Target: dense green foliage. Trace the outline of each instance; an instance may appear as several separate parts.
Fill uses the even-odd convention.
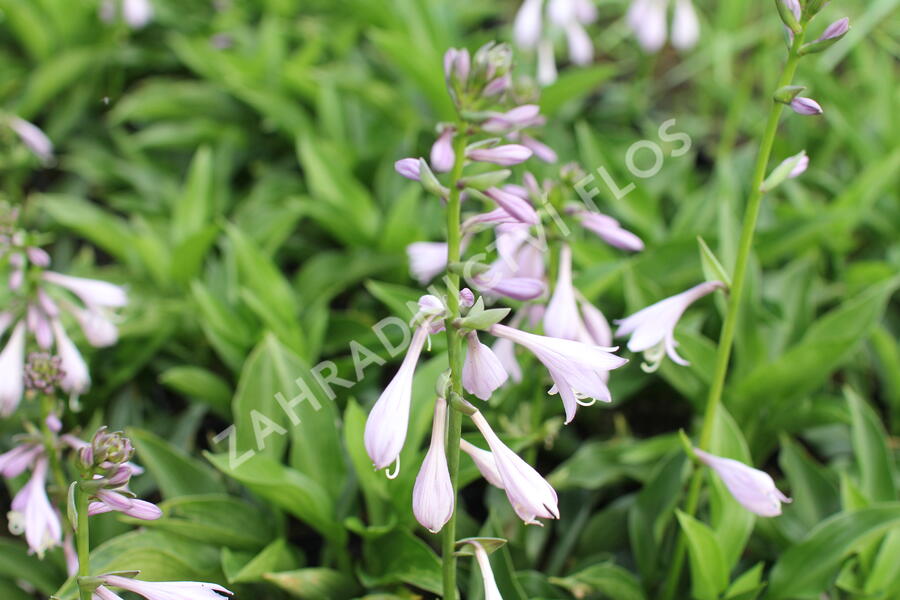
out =
[[[423,293],[407,272],[406,245],[444,236],[441,206],[392,170],[395,159],[428,154],[435,122],[453,118],[440,60],[448,46],[475,48],[491,39],[508,40],[517,2],[370,0],[154,0],[155,21],[140,31],[100,21],[93,0],[0,0],[0,98],[5,111],[39,124],[57,146],[58,163],[43,168],[4,127],[0,152],[6,201],[22,205],[28,227],[46,232],[57,268],[124,284],[130,290],[118,344],[89,356],[94,384],[66,425],[128,429],[147,474],[135,481],[135,492],[161,501],[165,518],[144,524],[108,515],[97,520],[92,566],[99,572],[140,568],[145,579],[219,581],[241,598],[408,598],[440,592],[439,540],[417,525],[410,510],[411,489],[429,432],[433,381],[446,364],[440,335],[417,372],[412,421],[398,480],[373,472],[361,438],[368,409],[395,370],[396,361],[367,367],[361,383],[299,406],[297,425],[280,409],[276,395],[295,396],[317,362],[331,359],[342,377],[356,380],[349,343],[382,348],[371,326],[388,315],[410,318],[406,303]],[[654,598],[681,528],[688,539],[691,598],[897,598],[900,594],[900,443],[900,319],[894,294],[900,284],[900,78],[900,1],[832,1],[820,21],[849,16],[854,27],[842,42],[802,63],[797,77],[826,109],[823,117],[786,119],[773,154],[783,158],[806,148],[810,170],[765,198],[752,264],[749,291],[712,447],[770,472],[794,500],[777,519],[762,519],[743,511],[712,474],[697,518],[680,512],[689,467],[677,430],[695,431],[709,384],[724,302],[711,296],[685,315],[676,334],[689,368],[666,362],[654,375],[641,372],[639,355],[610,379],[614,403],[585,409],[566,427],[541,371],[526,362],[524,382],[501,389],[484,409],[508,444],[535,463],[560,493],[561,521],[524,528],[501,492],[481,482],[472,463],[464,461],[459,537],[482,535],[509,539],[491,558],[503,598]],[[573,243],[578,288],[612,320],[704,280],[700,236],[729,269],[735,259],[742,211],[762,125],[785,53],[782,26],[770,2],[697,1],[703,27],[701,43],[688,53],[643,54],[624,25],[625,1],[602,1],[591,35],[599,51],[592,67],[567,67],[539,101],[548,121],[544,141],[591,173],[604,166],[621,188],[633,179],[624,163],[634,141],[656,140],[668,155],[676,144],[659,140],[658,128],[669,118],[693,140],[687,155],[666,157],[662,170],[619,200],[604,189],[599,206],[646,240],[646,251],[630,257],[580,233]],[[46,598],[66,583],[61,552],[39,563],[17,539],[0,537],[0,598],[32,598],[14,583],[25,580]],[[481,599],[480,577],[472,561],[460,561],[465,598]],[[271,435],[259,450],[252,411],[259,411],[289,433]],[[20,431],[20,419],[0,422],[5,439]],[[520,73],[533,72],[533,57],[521,55]],[[227,455],[257,450],[238,466]],[[75,597],[71,582],[58,593],[63,600]],[[235,437],[212,439],[234,423]]]

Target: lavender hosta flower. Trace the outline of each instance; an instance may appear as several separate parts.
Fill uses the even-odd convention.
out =
[[[0,354],[0,416],[7,417],[15,411],[21,400],[24,390],[25,346],[25,323],[20,321],[14,328],[12,333],[3,350]]]
[[[477,447],[467,441],[463,438],[460,442],[460,449],[470,456],[481,474],[487,482],[501,489],[504,489],[503,483],[495,461],[491,452]]]
[[[520,143],[530,149],[535,157],[544,162],[551,164],[556,163],[558,159],[557,153],[551,148],[545,144],[525,134],[521,134],[519,138]]]
[[[16,446],[0,456],[0,475],[8,479],[17,477],[33,464],[38,457],[42,455],[43,451],[42,445],[35,443],[24,443]]]
[[[8,515],[10,532],[16,535],[24,534],[29,550],[42,558],[46,551],[60,545],[62,541],[62,527],[59,516],[48,499],[45,487],[48,465],[47,459],[42,457],[37,460],[30,479],[14,498]]]
[[[483,275],[477,275],[472,278],[473,285],[483,293],[500,296],[523,301],[532,300],[541,296],[545,293],[546,289],[544,282],[540,280],[526,277],[506,277],[500,278],[492,276],[493,272],[489,271]]]
[[[534,49],[540,39],[542,28],[542,16],[543,0],[525,0],[516,15],[513,26],[513,38],[515,42],[521,49],[528,50]]]
[[[573,340],[578,339],[581,328],[581,322],[575,298],[575,292],[572,281],[572,261],[571,250],[567,244],[563,244],[561,248],[557,282],[543,319],[544,333],[552,337]]]
[[[431,166],[434,171],[439,172],[449,172],[453,167],[455,160],[455,156],[453,146],[453,138],[455,134],[455,129],[451,127],[445,127],[432,146],[430,153]]]
[[[607,320],[601,311],[592,304],[582,299],[579,303],[581,311],[584,333],[588,336],[586,342],[603,347],[611,346],[613,342],[613,336],[611,328]]]
[[[54,150],[53,143],[41,129],[35,125],[23,119],[16,117],[11,117],[8,122],[9,126],[18,136],[28,149],[44,163],[50,163],[54,158]]]
[[[406,158],[395,161],[394,165],[395,171],[402,176],[408,179],[416,181],[420,181],[419,163],[419,159],[415,158]]]
[[[808,168],[810,160],[808,155],[804,154],[798,161],[796,165],[792,168],[788,176],[790,178],[795,178],[804,173]]]
[[[65,534],[62,546],[64,557],[66,564],[66,572],[69,577],[75,576],[78,572],[79,566],[79,561],[73,538],[71,532],[67,531]]]
[[[583,65],[590,63],[593,58],[593,45],[583,26],[596,20],[596,7],[588,0],[550,0],[548,7],[548,14],[552,22],[563,30],[566,35],[569,57],[574,64]]]
[[[139,29],[144,27],[149,24],[153,17],[154,12],[153,7],[149,0],[122,0],[122,13],[123,19],[128,26],[133,29]]]
[[[504,113],[495,112],[486,120],[481,124],[481,128],[485,131],[491,133],[502,133],[512,131],[518,128],[529,126],[540,122],[539,112],[540,110],[539,106],[534,104],[526,104],[514,108]]]
[[[499,359],[489,347],[479,341],[477,333],[473,331],[467,334],[467,352],[462,373],[462,379],[463,387],[470,393],[482,400],[488,400],[494,391],[500,387],[506,382],[508,375]]]
[[[45,268],[49,266],[51,261],[49,254],[44,250],[38,247],[28,247],[26,250],[26,255],[31,263],[42,268]]]
[[[607,372],[623,366],[628,360],[611,353],[617,348],[606,348],[574,341],[533,334],[498,324],[491,327],[490,332],[497,337],[509,339],[531,351],[548,370],[554,385],[550,393],[559,393],[565,408],[567,425],[573,419],[579,404],[589,405],[581,400],[588,398],[605,402],[611,402],[610,393],[605,380]]]
[[[447,243],[442,242],[416,242],[407,246],[407,255],[409,259],[411,273],[423,286],[446,269],[448,257]]]
[[[808,116],[824,114],[823,113],[822,107],[814,100],[810,98],[797,96],[791,101],[790,106],[797,114]]]
[[[94,347],[108,347],[114,345],[118,340],[118,329],[103,310],[97,307],[83,309],[70,303],[65,305],[66,310],[76,318],[88,343]]]
[[[633,0],[627,14],[626,20],[628,24],[644,51],[651,53],[659,51],[665,43],[667,34],[666,27],[668,0]]]
[[[498,588],[496,582],[490,563],[489,557],[483,546],[477,542],[470,542],[474,549],[474,554],[480,570],[483,582],[484,592],[484,600],[503,600]]]
[[[558,74],[555,61],[552,41],[546,39],[539,42],[537,53],[537,80],[540,85],[547,86],[555,82]]]
[[[449,472],[444,448],[447,422],[447,404],[445,398],[436,398],[430,445],[415,482],[413,492],[413,512],[418,522],[432,533],[438,533],[449,520],[453,513],[455,496]]]
[[[376,402],[367,419],[364,437],[365,447],[376,468],[380,470],[398,461],[407,433],[414,372],[428,333],[428,327],[423,325],[417,328],[399,369]]]
[[[675,0],[675,6],[672,25],[672,32],[671,37],[673,47],[679,50],[686,50],[695,46],[699,39],[700,35],[700,24],[695,9],[691,0]]]
[[[490,188],[485,191],[485,195],[492,199],[506,212],[520,222],[531,225],[537,225],[540,221],[538,214],[529,202],[513,194],[504,191],[498,188]]]
[[[103,584],[94,593],[95,598],[101,600],[122,600],[120,596],[110,591],[107,587],[114,587],[143,596],[147,600],[221,600],[223,596],[231,596],[232,592],[217,584],[198,582],[146,582],[115,575],[104,575],[99,577]]]
[[[680,365],[685,366],[691,364],[676,353],[677,343],[674,338],[674,330],[679,320],[687,308],[697,300],[719,289],[724,289],[725,285],[719,281],[700,283],[686,291],[653,304],[617,322],[619,326],[616,332],[617,337],[631,335],[627,347],[633,352],[644,352],[649,363],[641,366],[648,372],[655,371],[659,366],[664,354]]]
[[[70,276],[51,271],[45,271],[42,275],[44,280],[67,289],[80,298],[87,305],[104,307],[119,308],[127,305],[127,294],[122,287],[100,280]]]
[[[88,368],[81,354],[66,333],[59,320],[53,320],[52,325],[56,343],[56,352],[60,358],[63,377],[60,385],[63,390],[74,395],[81,395],[89,388],[91,381]]]
[[[488,148],[475,148],[467,150],[466,155],[470,160],[478,162],[486,162],[504,166],[510,166],[522,163],[530,158],[533,154],[532,150],[523,145],[515,144],[507,144]]]
[[[162,510],[154,504],[137,498],[131,498],[119,491],[104,489],[97,492],[95,501],[89,505],[88,514],[93,516],[110,512],[120,512],[131,517],[147,521],[159,519],[163,514]]]
[[[758,515],[766,517],[773,517],[782,514],[781,503],[788,503],[792,500],[777,489],[771,476],[760,470],[748,466],[736,460],[716,456],[698,449],[693,449],[699,459],[717,473],[735,499],[748,510]]]
[[[593,45],[587,33],[580,23],[574,21],[567,24],[564,28],[566,34],[569,57],[573,64],[580,65],[587,65],[592,62],[594,52]]]
[[[28,330],[34,335],[35,340],[40,347],[45,350],[49,349],[52,345],[53,341],[53,335],[49,319],[45,313],[37,305],[29,304],[26,310],[26,322]]]
[[[595,234],[607,243],[617,248],[636,252],[644,249],[644,243],[638,236],[623,228],[617,220],[601,213],[584,210],[580,210],[575,214],[581,225]]]
[[[471,58],[467,49],[462,49],[450,48],[445,52],[443,61],[445,77],[448,82],[454,79],[459,83],[464,85],[468,79],[471,68]]]
[[[827,27],[820,37],[816,40],[817,42],[830,40],[842,37],[849,31],[849,18],[845,17],[834,22]]]
[[[504,489],[515,512],[526,524],[540,524],[537,518],[558,519],[559,515],[557,494],[553,488],[539,473],[504,444],[496,435],[481,413],[476,411],[471,417],[489,446]]]

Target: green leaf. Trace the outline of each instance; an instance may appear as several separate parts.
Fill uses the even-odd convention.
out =
[[[229,583],[254,583],[262,581],[271,573],[295,568],[299,566],[298,553],[291,548],[284,539],[277,539],[266,547],[258,554],[245,563],[241,562],[228,548],[223,549],[222,561],[224,570]]]
[[[591,93],[596,91],[599,86],[617,73],[617,68],[610,65],[598,65],[587,68],[579,69],[570,69],[563,71],[555,82],[542,90],[540,99],[541,113],[549,116],[557,114],[562,106],[573,100],[578,100]]]
[[[701,236],[697,236],[697,240],[700,251],[702,268],[707,281],[721,281],[729,288],[731,288],[731,281],[727,272],[719,260],[712,251]]]
[[[627,570],[612,563],[608,562],[592,565],[564,578],[550,578],[551,582],[567,589],[577,598],[584,598],[594,594],[600,594],[604,597],[616,600],[644,600],[646,597],[636,576]]]
[[[205,465],[151,432],[135,428],[128,428],[127,434],[134,444],[139,459],[156,481],[164,498],[168,499],[184,496],[213,493],[224,493],[225,489],[217,475]]]
[[[53,593],[66,578],[65,573],[49,560],[42,561],[35,556],[30,554],[26,545],[18,541],[3,536],[0,540],[0,576],[6,577],[17,580],[24,580],[46,595]]]
[[[692,596],[698,600],[716,600],[721,592],[727,587],[729,580],[729,571],[725,563],[722,552],[714,532],[708,526],[687,514],[677,509],[676,514],[682,529],[686,536],[690,561]]]
[[[860,472],[862,489],[870,502],[891,501],[898,497],[894,482],[895,471],[892,454],[888,445],[888,437],[879,417],[850,386],[844,388],[844,394],[848,402],[852,419],[851,428],[851,437],[855,456]]]
[[[797,524],[791,529],[791,533],[799,537],[805,535],[808,530],[839,509],[838,490],[829,471],[816,463],[801,446],[785,435],[781,437],[781,450],[779,456],[779,465],[785,473],[790,484],[790,494],[793,499],[789,512],[781,517],[787,527],[794,520]]]
[[[364,550],[365,561],[361,578],[362,582],[368,587],[398,583],[407,583],[437,594],[442,590],[441,560],[428,545],[405,530],[394,530],[382,536],[365,539]]]
[[[777,561],[771,573],[767,600],[775,600],[799,598],[816,598],[828,588],[832,579],[836,576],[842,562],[863,542],[900,525],[900,503],[893,502],[832,516],[815,527],[802,542],[788,549]]]
[[[228,384],[220,377],[214,373],[201,367],[189,366],[176,366],[168,369],[159,376],[160,383],[179,393],[194,399],[200,400],[207,404],[219,415],[228,418],[231,413],[231,390]]]
[[[316,481],[296,470],[281,464],[267,455],[256,454],[242,462],[230,460],[234,458],[226,454],[214,455],[206,452],[207,458],[220,470],[244,485],[252,492],[265,499],[304,522],[337,544],[344,544],[347,533],[336,518],[334,505],[327,493]]]
[[[728,588],[724,596],[728,600],[754,600],[761,592],[765,585],[761,584],[764,564],[760,562],[737,577]]]
[[[304,600],[348,600],[357,596],[359,592],[359,587],[355,580],[340,572],[325,568],[310,568],[286,572],[268,573],[264,575],[264,579],[285,591],[292,597]]]
[[[213,188],[214,184],[213,169],[213,157],[211,149],[207,146],[202,146],[196,152],[189,168],[186,182],[180,196],[174,200],[174,205],[172,209],[171,232],[173,241],[179,243],[198,232],[208,224],[213,212]]]

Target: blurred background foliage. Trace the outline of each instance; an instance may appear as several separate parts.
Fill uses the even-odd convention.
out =
[[[380,347],[370,327],[386,315],[408,316],[404,302],[421,294],[406,272],[405,245],[442,236],[441,208],[392,170],[394,159],[427,153],[436,121],[453,118],[439,59],[446,48],[509,39],[516,2],[458,0],[153,0],[155,20],[140,31],[100,21],[94,0],[0,0],[0,102],[4,111],[38,123],[57,145],[58,162],[42,169],[5,129],[0,157],[7,200],[25,205],[27,223],[50,234],[56,264],[128,285],[131,301],[119,344],[92,356],[93,386],[76,421],[130,429],[147,472],[138,491],[162,499],[167,517],[139,529],[105,516],[92,563],[99,570],[141,568],[146,579],[218,580],[247,598],[409,598],[438,592],[440,576],[434,538],[414,523],[409,497],[431,412],[415,408],[400,479],[390,482],[373,472],[362,446],[363,420],[393,367],[370,367],[361,383],[316,411],[301,407],[302,424],[292,428],[274,398],[299,393],[295,380],[321,359],[333,360],[344,378],[353,378],[349,341]],[[893,295],[900,281],[900,110],[900,2],[834,0],[817,22],[849,16],[854,28],[841,43],[803,62],[797,78],[826,109],[823,118],[786,118],[774,152],[780,158],[805,148],[813,159],[807,175],[784,186],[764,204],[750,288],[716,443],[720,453],[751,461],[777,475],[795,500],[782,517],[755,523],[715,484],[691,539],[691,556],[713,547],[721,556],[713,594],[694,588],[696,597],[754,598],[767,579],[766,597],[895,598],[900,595],[897,456],[900,431],[900,318]],[[566,68],[541,97],[548,144],[590,173],[604,166],[621,188],[633,179],[625,165],[626,149],[641,138],[660,142],[657,130],[669,118],[693,139],[690,153],[666,158],[661,171],[620,200],[603,189],[597,203],[648,242],[646,252],[628,258],[590,238],[575,240],[577,286],[612,319],[694,284],[703,277],[696,238],[701,235],[727,266],[732,263],[757,139],[785,52],[782,28],[770,2],[698,0],[703,32],[699,46],[686,54],[643,55],[624,26],[625,1],[603,0],[592,36],[598,56],[590,68]],[[461,535],[500,535],[512,541],[492,558],[504,598],[651,598],[671,551],[685,463],[675,431],[690,428],[704,401],[723,306],[711,301],[686,317],[677,334],[691,368],[666,363],[656,375],[641,374],[638,360],[612,378],[614,405],[585,410],[565,429],[535,375],[493,397],[490,412],[514,447],[527,451],[560,490],[563,519],[544,528],[522,528],[499,491],[475,482],[464,490]],[[61,556],[39,564],[13,539],[0,538],[0,594],[11,599],[31,597],[13,582],[24,580],[46,597],[64,583]],[[291,431],[235,470],[228,465],[228,444],[211,438],[234,422],[239,451],[254,446],[249,414],[256,408]],[[437,338],[432,360],[417,371],[417,398],[429,397],[442,362]],[[467,598],[481,598],[477,571],[463,587]],[[520,75],[533,74],[534,57],[519,56]],[[465,461],[464,480],[475,481],[476,470]]]

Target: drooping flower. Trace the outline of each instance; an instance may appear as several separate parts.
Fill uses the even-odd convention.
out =
[[[221,600],[223,596],[231,596],[232,592],[217,584],[197,582],[146,582],[115,575],[104,575],[99,577],[103,584],[93,595],[101,600],[122,600],[119,596],[107,589],[107,587],[114,587],[140,595],[149,600]]]
[[[543,321],[545,334],[552,337],[573,340],[578,339],[581,327],[581,322],[575,298],[575,292],[572,281],[572,261],[571,250],[567,244],[563,244],[560,251],[560,257],[558,271],[558,277],[554,291],[545,313]]]
[[[425,284],[446,269],[448,257],[448,251],[446,242],[416,242],[407,246],[407,255],[409,259],[411,273],[421,284]]]
[[[481,544],[473,541],[469,543],[474,547],[474,554],[480,570],[483,582],[484,590],[484,600],[503,600],[496,583],[487,552]]]
[[[118,340],[118,329],[102,308],[97,307],[81,308],[68,302],[65,307],[77,320],[89,344],[95,347],[106,347],[114,345]]]
[[[28,149],[44,163],[48,163],[52,161],[54,157],[54,150],[53,143],[41,129],[32,123],[17,117],[11,117],[8,122],[9,126],[19,137]]]
[[[526,524],[540,524],[537,518],[559,519],[558,499],[555,490],[539,473],[504,444],[495,434],[482,414],[476,411],[471,417],[489,446],[504,489],[515,512]]]
[[[447,172],[452,169],[455,161],[455,156],[452,142],[456,130],[452,127],[445,127],[432,146],[430,154],[431,167],[434,171],[441,172]]]
[[[563,402],[566,414],[566,424],[574,418],[578,404],[586,405],[593,404],[581,402],[585,398],[607,402],[611,401],[610,393],[605,381],[607,372],[627,364],[628,360],[611,353],[618,348],[612,347],[606,348],[580,342],[533,334],[499,324],[491,327],[490,332],[500,338],[506,338],[530,350],[546,367],[554,383],[549,393],[559,393]]]
[[[661,49],[666,40],[667,34],[666,22],[670,0],[633,0],[627,15],[627,22],[637,38],[639,43],[646,52],[656,52]],[[699,21],[691,0],[675,0],[675,8],[673,17],[671,37],[673,46],[680,50],[685,50],[694,46],[699,38]]]
[[[771,476],[760,470],[756,469],[736,460],[721,457],[710,454],[699,449],[693,449],[698,458],[717,473],[735,499],[748,510],[758,515],[766,517],[773,517],[782,514],[781,503],[788,503],[792,500],[777,489]]]
[[[577,210],[574,214],[582,226],[594,233],[604,241],[614,247],[635,252],[644,250],[644,243],[638,236],[623,228],[617,220],[602,213],[585,210]]]
[[[428,333],[427,324],[418,327],[414,333],[410,345],[398,371],[377,400],[367,419],[364,438],[366,449],[376,468],[380,470],[398,461],[407,433],[414,372]]]
[[[86,305],[104,307],[121,308],[127,304],[127,294],[122,287],[100,280],[70,276],[51,271],[44,271],[43,276],[44,280],[68,289],[81,299]]]
[[[416,479],[413,491],[413,512],[418,522],[432,533],[438,533],[452,516],[454,507],[454,492],[448,468],[445,451],[445,440],[447,420],[447,404],[445,399],[438,397],[435,402],[434,415],[430,445]]]
[[[56,351],[60,358],[63,375],[61,383],[61,388],[70,394],[81,395],[89,388],[91,381],[87,365],[77,348],[66,333],[59,320],[53,320],[52,326],[56,343]]]
[[[20,321],[15,327],[4,349],[0,354],[0,416],[7,417],[15,411],[21,400],[24,390],[25,336],[25,323]]]
[[[540,109],[538,105],[532,104],[521,105],[502,113],[498,112],[493,112],[490,117],[481,124],[481,128],[485,131],[491,133],[506,133],[533,124],[537,121],[542,122],[543,118],[539,116]]]
[[[133,29],[139,29],[144,27],[149,24],[153,17],[154,12],[153,7],[149,0],[122,0],[122,11],[123,19],[127,25]]]
[[[477,333],[473,331],[467,335],[467,352],[463,368],[462,377],[463,386],[466,390],[482,400],[488,400],[492,393],[506,382],[508,376],[501,362],[489,347],[479,341]]]
[[[493,200],[506,212],[520,222],[525,224],[534,225],[538,224],[540,220],[532,205],[526,200],[516,195],[497,188],[489,188],[484,194]]]
[[[527,50],[531,50],[535,48],[540,38],[542,30],[542,10],[543,0],[525,0],[516,15],[513,26],[513,37],[516,44],[522,49]]]
[[[464,439],[460,440],[460,449],[471,457],[482,476],[492,485],[501,489],[504,488],[502,480],[492,453],[488,450],[484,450],[475,446]]]
[[[45,486],[48,466],[48,460],[43,456],[36,460],[31,478],[13,499],[9,515],[9,530],[15,535],[24,534],[29,550],[42,558],[46,551],[62,544],[62,527],[59,516],[48,499]]]
[[[110,512],[120,512],[131,517],[149,521],[161,518],[163,514],[161,509],[153,503],[127,496],[124,491],[102,489],[97,492],[95,501],[89,505],[88,514],[93,516]]]
[[[18,445],[0,456],[0,475],[6,478],[12,478],[17,477],[23,473],[43,452],[43,446],[37,443],[27,442]]]
[[[537,279],[522,277],[496,277],[492,270],[482,275],[477,275],[472,278],[473,285],[481,291],[488,294],[504,296],[512,299],[524,301],[537,298],[544,294],[546,288],[543,282]]]
[[[797,96],[791,101],[790,106],[797,114],[805,115],[806,116],[819,115],[823,114],[822,107],[814,100],[810,98]]]
[[[466,155],[470,160],[478,162],[487,162],[503,166],[512,166],[523,162],[529,159],[533,153],[531,149],[519,144],[506,144],[488,148],[480,147],[467,150]]]
[[[695,301],[719,289],[724,289],[725,285],[718,281],[702,283],[674,296],[665,299],[647,307],[628,317],[617,322],[619,326],[616,332],[617,337],[631,335],[627,347],[633,352],[644,352],[649,363],[641,366],[648,372],[656,370],[659,366],[664,354],[680,365],[685,366],[691,364],[676,353],[677,343],[674,338],[674,329],[685,310]]]

